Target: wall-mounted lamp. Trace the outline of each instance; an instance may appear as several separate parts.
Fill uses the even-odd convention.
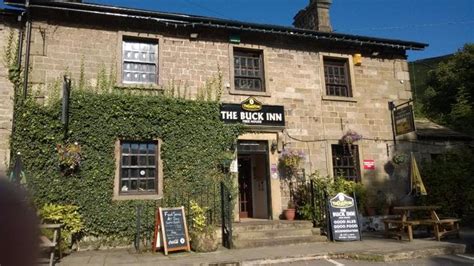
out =
[[[199,36],[199,34],[197,33],[191,33],[190,35],[190,39],[197,39]]]
[[[353,55],[353,59],[354,65],[358,66],[362,65],[362,55],[359,53],[357,53]]]
[[[276,150],[277,152],[278,147],[278,143],[277,140],[272,140],[271,145],[271,151],[273,154]]]
[[[372,56],[376,56],[380,55],[380,52],[376,51],[373,51],[371,54]]]

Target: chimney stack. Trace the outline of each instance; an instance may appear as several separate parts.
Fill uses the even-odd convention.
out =
[[[333,0],[310,0],[309,5],[305,8],[299,11],[294,18],[293,25],[297,28],[313,30],[317,31],[330,32],[332,31],[332,28],[330,20],[329,10]]]

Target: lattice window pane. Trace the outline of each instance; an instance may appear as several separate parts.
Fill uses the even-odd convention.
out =
[[[123,41],[123,72],[122,77],[124,83],[157,83],[157,59],[158,45],[154,43],[146,43],[135,41]]]
[[[346,61],[329,59],[324,59],[324,69],[326,88],[326,94],[331,96],[352,97],[352,92],[350,86],[350,82],[348,74],[349,73],[348,69],[348,65]]]
[[[263,69],[262,53],[258,51],[247,51],[236,50],[234,53],[234,81],[235,89],[239,90],[258,91],[264,91],[263,74],[262,67]]]
[[[157,158],[156,149],[157,145],[156,142],[121,142],[121,169],[120,174],[121,194],[132,193],[140,193],[144,192],[147,193],[156,192],[158,185],[157,174]]]
[[[359,161],[358,149],[357,145],[351,145],[350,147],[346,145],[332,145],[332,154],[333,168],[333,172],[336,177],[341,176],[351,181],[360,182]]]

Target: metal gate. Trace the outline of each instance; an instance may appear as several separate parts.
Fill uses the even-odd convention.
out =
[[[222,219],[221,224],[222,222],[222,240],[223,246],[229,249],[233,249],[232,234],[232,221],[233,223],[232,214],[233,209],[232,204],[232,196],[229,189],[227,187],[222,181],[221,184],[221,206],[222,210],[221,211]]]
[[[329,225],[328,218],[329,220],[328,211],[328,207],[327,202],[328,196],[325,190],[318,187],[312,179],[309,184],[310,190],[311,203],[312,207],[313,225],[321,228],[321,232],[327,236],[329,236],[330,231],[329,229]]]

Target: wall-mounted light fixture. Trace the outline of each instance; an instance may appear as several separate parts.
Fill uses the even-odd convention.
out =
[[[277,152],[278,147],[278,143],[277,140],[272,140],[271,145],[271,151],[273,154],[276,150]]]
[[[231,34],[229,37],[229,41],[232,43],[239,44],[241,41],[240,35],[238,34]]]
[[[199,36],[199,34],[197,33],[191,33],[190,35],[190,39],[197,39]]]

